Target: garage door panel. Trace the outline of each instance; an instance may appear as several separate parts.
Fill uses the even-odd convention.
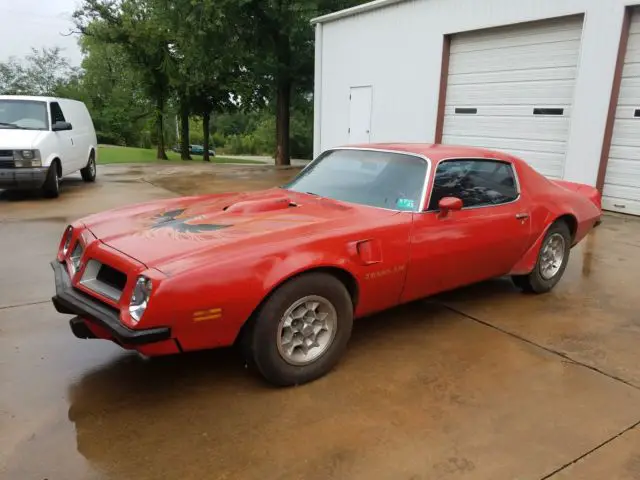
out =
[[[635,145],[632,144],[628,145],[621,145],[620,143],[611,146],[609,163],[622,160],[631,161],[636,161],[640,162],[640,139],[635,141]]]
[[[513,24],[489,29],[464,32],[455,35],[452,47],[463,48],[468,45],[472,49],[474,44],[483,44],[486,42],[491,42],[499,46],[504,46],[505,38],[511,44],[519,45],[525,43],[531,43],[528,39],[535,38],[544,40],[560,38],[576,39],[580,38],[583,21],[582,16],[574,16],[547,20],[538,22]]]
[[[482,137],[464,136],[452,135],[446,135],[449,144],[475,145],[496,150],[504,150],[525,152],[528,154],[537,152],[541,153],[554,154],[561,158],[561,155],[556,152],[563,147],[564,141],[553,141],[534,139],[521,139],[523,138],[512,139],[501,137],[492,137],[486,136]]]
[[[484,136],[498,138],[534,140],[540,139],[560,142],[564,142],[568,136],[569,126],[569,119],[552,119],[543,122],[528,118],[508,117],[499,118],[495,117],[468,117],[455,116],[445,117],[444,130],[446,135],[450,135],[480,137]]]
[[[640,74],[640,62],[635,62],[633,63],[626,64],[623,68],[622,77],[624,79],[632,77],[638,77]]]
[[[477,107],[477,114],[485,116],[518,117],[525,117],[530,118],[533,111],[531,105],[483,105]],[[539,107],[544,107],[563,108],[564,112],[563,117],[571,117],[572,108],[570,105],[566,105],[554,103],[553,105],[538,104]],[[460,108],[462,106],[453,104],[445,106],[445,116],[452,116],[456,115],[456,108]],[[463,108],[470,108],[467,106],[463,106]]]
[[[640,215],[640,201],[617,197],[605,192],[603,195],[602,206],[604,210],[613,211],[633,215]]]
[[[528,33],[515,31],[510,34],[499,36],[494,33],[488,36],[480,36],[472,34],[466,34],[457,35],[452,41],[450,50],[451,54],[496,49],[507,49],[531,45],[537,45],[547,43],[552,43],[580,41],[580,30],[568,30],[563,26],[555,26],[552,28],[538,28]]]
[[[615,121],[612,139],[612,149],[618,146],[622,146],[635,147],[640,145],[640,118],[638,119],[619,119]]]
[[[499,104],[510,105],[531,105],[528,114],[533,116],[533,107],[540,105],[570,104],[573,93],[573,82],[568,80],[556,81],[535,82],[529,83],[523,82],[500,84],[476,84],[454,85],[448,90],[448,101],[453,105],[495,105]]]
[[[640,185],[640,159],[616,158],[610,158],[607,170],[607,174],[608,186],[615,186],[632,187]],[[640,201],[640,189],[636,189],[636,194]]]
[[[559,68],[549,68],[533,70],[528,69],[520,70],[497,71],[483,73],[461,74],[453,74],[449,76],[448,85],[455,85],[476,84],[480,82],[486,84],[517,82],[567,80],[573,81],[576,75],[577,67],[561,67]]]
[[[621,203],[623,204],[627,201],[640,202],[640,197],[639,190],[633,187],[611,184],[605,186],[603,190],[603,195],[606,197],[613,197],[617,203]]]
[[[443,133],[443,142],[476,146],[505,151],[524,159],[541,173],[553,178],[562,178],[569,132],[583,22],[581,16],[464,33],[452,36]],[[553,109],[540,116],[540,108]],[[456,107],[466,107],[467,111],[456,111]]]
[[[640,118],[635,117],[636,110],[640,108],[640,10],[636,8],[632,13],[632,18],[620,89],[603,190],[603,208],[610,210],[631,214],[640,215]]]
[[[449,67],[452,74],[481,72],[520,70],[544,68],[573,67],[577,65],[577,52],[580,42],[564,42],[555,44],[546,44],[534,46],[519,47],[507,50],[483,51],[480,56],[477,52],[464,53],[451,55]]]

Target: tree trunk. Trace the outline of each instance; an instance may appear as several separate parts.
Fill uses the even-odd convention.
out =
[[[182,160],[192,160],[189,149],[189,139],[190,135],[189,128],[189,106],[186,100],[182,98],[180,108],[180,133],[181,137],[180,141],[181,157]]]
[[[203,161],[210,162],[209,149],[209,134],[210,116],[210,112],[206,111],[203,115],[203,146],[204,150],[203,155]]]
[[[279,81],[277,90],[276,111],[276,148],[275,165],[290,165],[290,112],[291,90],[291,83],[289,79]]]
[[[168,160],[165,149],[164,132],[164,108],[165,104],[163,95],[159,95],[156,100],[156,115],[157,137],[157,159],[162,160]]]

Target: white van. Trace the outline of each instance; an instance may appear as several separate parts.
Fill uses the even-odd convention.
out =
[[[31,96],[0,95],[0,189],[41,189],[47,197],[57,197],[59,193],[59,179],[79,170],[84,181],[93,182],[96,177],[97,140],[92,120],[84,103],[78,101],[60,98]]]

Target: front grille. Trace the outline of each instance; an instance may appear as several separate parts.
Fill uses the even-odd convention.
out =
[[[9,159],[1,158],[0,156],[0,168],[15,168],[15,164],[13,158]]]
[[[127,279],[126,274],[108,265],[103,264],[96,260],[92,259],[88,261],[79,284],[114,301],[118,302],[126,285]]]
[[[97,275],[96,280],[105,284],[120,291],[124,290],[126,284],[127,278],[125,274],[107,265],[102,265]]]
[[[0,157],[11,157],[12,160],[13,158],[13,151],[11,150],[0,150]]]

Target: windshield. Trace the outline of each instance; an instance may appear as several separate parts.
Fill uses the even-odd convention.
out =
[[[407,154],[362,150],[334,150],[324,154],[283,188],[293,191],[313,194],[342,201],[389,209],[417,212],[419,208],[428,167],[427,161],[419,157]]]
[[[47,112],[46,103],[41,101],[13,100],[0,100],[0,129],[4,129],[11,128],[15,129],[44,130],[48,130]]]

